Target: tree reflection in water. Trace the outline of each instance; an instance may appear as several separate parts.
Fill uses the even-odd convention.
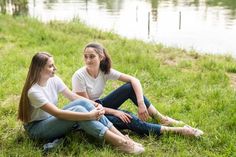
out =
[[[156,21],[157,20],[158,6],[162,4],[168,4],[176,6],[182,5],[189,6],[194,6],[197,8],[202,5],[199,3],[204,3],[208,7],[212,7],[219,6],[229,10],[229,19],[234,19],[236,16],[236,0],[207,0],[203,1],[199,0],[147,0],[146,2],[151,4],[152,10],[152,16],[154,21]],[[28,13],[28,0],[0,0],[0,12],[4,14],[9,13],[7,14],[16,15],[27,15]],[[100,6],[104,6],[105,8],[110,10],[110,12],[118,12],[122,9],[122,5],[124,2],[124,0],[97,0],[96,3]],[[46,4],[47,8],[51,8],[53,4],[57,3],[57,0],[44,0],[45,5]],[[63,2],[72,2],[69,0],[63,0]],[[88,0],[84,0],[85,1],[83,2],[88,2]],[[83,0],[77,0],[79,1],[83,1]]]
[[[0,3],[0,12],[4,14],[9,14],[14,16],[17,15],[28,15],[28,0],[1,0]]]

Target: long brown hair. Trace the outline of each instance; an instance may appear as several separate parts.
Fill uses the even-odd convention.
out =
[[[39,52],[34,55],[31,61],[31,62],[27,76],[24,86],[22,91],[20,100],[19,104],[18,113],[18,119],[26,123],[29,122],[31,114],[30,113],[31,109],[30,102],[28,96],[28,91],[33,85],[39,81],[40,77],[40,73],[41,71],[47,63],[48,59],[53,56],[46,52]]]
[[[93,48],[96,53],[101,57],[103,57],[103,58],[100,63],[100,70],[104,72],[106,74],[108,74],[110,71],[112,63],[111,59],[106,50],[103,46],[97,43],[90,43],[86,45],[84,49],[85,52],[86,48]]]

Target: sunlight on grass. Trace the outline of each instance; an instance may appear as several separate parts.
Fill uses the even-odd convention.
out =
[[[41,23],[36,20],[23,17],[12,17],[0,15],[0,86],[0,156],[43,156],[42,147],[45,142],[39,141],[31,141],[25,132],[20,122],[16,120],[17,110],[20,95],[26,76],[32,55],[39,51],[48,51],[54,55],[55,63],[58,69],[57,73],[65,82],[71,88],[71,76],[79,67],[83,66],[83,61],[82,56],[83,48],[88,42],[95,41],[102,43],[107,49],[113,60],[113,67],[121,71],[138,77],[143,85],[144,91],[151,101],[154,106],[158,108],[161,112],[177,119],[181,119],[191,125],[201,129],[206,133],[203,137],[199,139],[190,138],[171,134],[164,134],[159,138],[154,135],[147,137],[140,137],[130,132],[127,133],[133,138],[145,146],[146,152],[141,156],[234,156],[236,136],[236,98],[235,89],[230,86],[236,84],[235,76],[236,70],[236,64],[235,59],[230,56],[200,55],[195,51],[187,52],[184,50],[167,47],[150,43],[145,43],[140,41],[124,39],[110,32],[104,32],[89,28],[80,22],[75,20],[69,23],[53,22],[46,24]],[[126,156],[110,146],[92,138],[84,133],[79,131],[69,135],[65,138],[59,147],[49,152],[48,156]],[[118,82],[109,82],[109,86],[106,89],[105,94],[122,84]],[[138,110],[128,101],[121,108],[135,112]],[[60,107],[67,103],[67,100],[61,99]]]

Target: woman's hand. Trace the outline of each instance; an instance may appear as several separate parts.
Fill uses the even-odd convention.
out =
[[[98,120],[105,114],[105,110],[102,108],[97,107],[91,111],[90,112],[90,116],[91,120]]]
[[[132,116],[127,113],[126,113],[122,111],[116,110],[113,115],[119,118],[125,123],[130,123],[132,118]]]
[[[99,103],[95,102],[94,106],[98,109],[103,109],[103,106]]]
[[[149,118],[149,114],[146,107],[144,103],[143,104],[139,104],[138,107],[138,116],[141,120],[145,121]]]

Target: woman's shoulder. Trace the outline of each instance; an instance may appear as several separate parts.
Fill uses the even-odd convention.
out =
[[[115,69],[111,68],[110,71],[110,73],[108,74],[113,75],[120,75],[121,73],[121,72]]]
[[[79,69],[73,74],[72,79],[72,80],[75,79],[83,79],[89,77],[87,76],[86,67],[82,67]]]
[[[54,75],[54,77],[50,78],[51,82],[63,82],[61,78],[57,75]]]
[[[80,68],[76,71],[75,71],[74,75],[80,75],[85,73],[86,71],[86,67],[85,66]]]
[[[109,80],[109,79],[113,80],[117,80],[120,76],[121,74],[122,73],[118,71],[112,68],[111,68],[109,73],[105,75],[105,79]]]
[[[121,72],[117,70],[118,69],[111,68],[110,71],[111,72]]]
[[[33,93],[37,93],[40,92],[40,86],[36,83],[30,87],[30,90],[29,88],[27,95],[28,93],[28,96]]]

